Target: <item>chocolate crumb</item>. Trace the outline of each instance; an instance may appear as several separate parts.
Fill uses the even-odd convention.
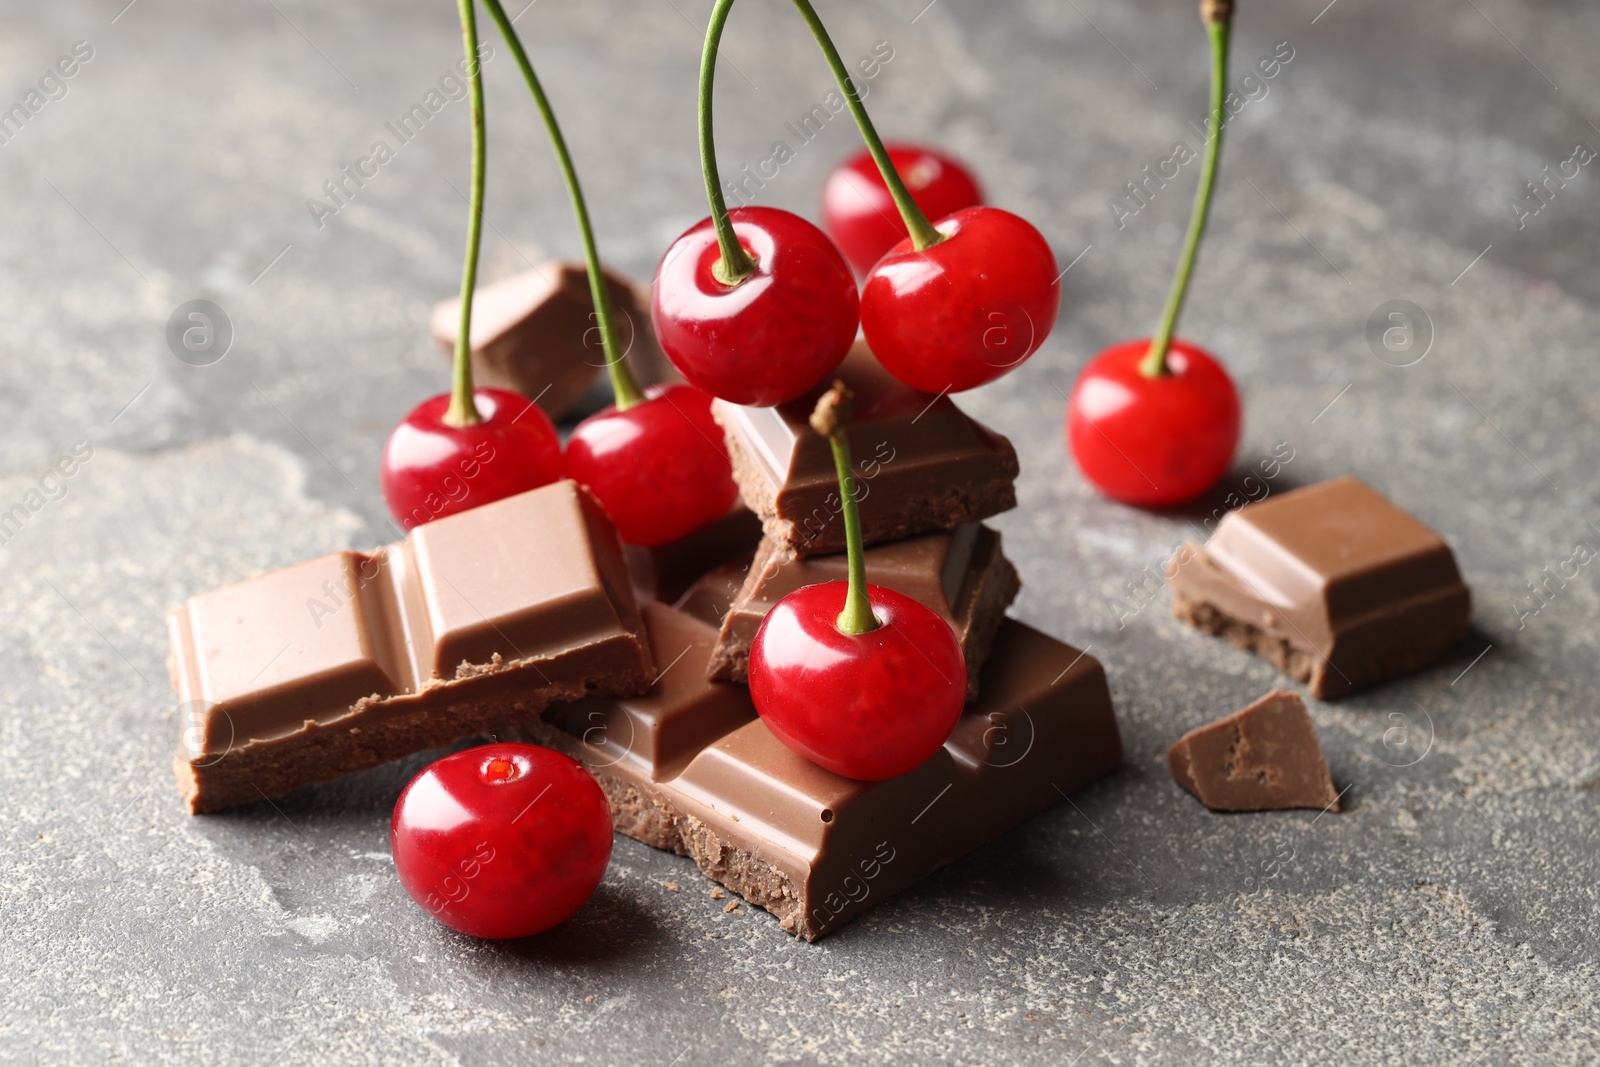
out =
[[[728,902],[724,909],[724,913],[732,913],[736,911],[739,906],[740,902],[738,899],[733,899]]]
[[[727,895],[721,886],[713,886],[710,891],[710,898],[714,900],[721,900]]]
[[[668,891],[676,893],[680,891],[680,887],[678,883],[670,881],[662,882],[662,884]]]

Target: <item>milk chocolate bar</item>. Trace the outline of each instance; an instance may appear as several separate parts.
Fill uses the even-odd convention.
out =
[[[625,545],[625,554],[636,589],[645,597],[671,603],[683,596],[691,586],[712,570],[734,560],[748,561],[761,539],[761,521],[739,501],[726,516],[675,541],[652,547]]]
[[[872,783],[843,778],[812,764],[780,743],[755,714],[745,688],[704,678],[716,631],[695,619],[658,603],[643,606],[654,659],[665,667],[650,693],[634,699],[594,699],[549,707],[540,720],[518,731],[524,738],[565,750],[591,767],[611,801],[615,829],[646,844],[693,857],[704,874],[772,913],[794,936],[813,940],[1116,768],[1122,760],[1120,739],[1103,670],[1096,660],[1017,621],[1004,620],[983,674],[982,699],[967,708],[947,743],[921,767],[898,778]]]
[[[565,480],[420,526],[403,542],[372,552],[341,551],[197,596],[169,616],[172,679],[183,704],[183,730],[174,764],[180,789],[195,814],[284,794],[298,786],[332,779],[396,758],[532,719],[550,703],[599,694],[618,696],[646,692],[655,674],[616,532],[587,492]]]
[[[569,412],[606,365],[585,266],[551,260],[529,270],[474,290],[471,353],[476,384],[504,388],[532,398],[555,421]],[[621,276],[605,270],[609,294],[623,350],[638,371],[660,363],[651,331],[647,295]],[[446,354],[453,354],[461,313],[459,296],[438,302],[432,313],[431,332],[436,345]],[[647,373],[641,373],[641,381],[655,380]]]
[[[1435,662],[1466,633],[1472,600],[1449,547],[1436,533],[1354,477],[1344,476],[1250,504],[1225,516],[1207,545],[1185,544],[1169,572],[1175,616],[1206,632],[1225,636],[1238,647],[1258,653],[1287,674],[1308,684],[1313,697],[1338,697],[1389,678],[1413,672]]]
[[[1014,507],[1018,461],[1011,442],[966,416],[948,397],[927,395],[904,385],[884,371],[863,343],[859,342],[835,374],[857,395],[848,431],[864,541],[871,544],[977,521]],[[745,407],[717,400],[712,411],[725,431],[736,479],[746,504],[762,518],[766,535],[800,557],[845,551],[844,525],[836,473],[828,440],[810,430],[809,417],[830,380],[794,402],[771,408]]]
[[[1307,808],[1338,811],[1338,799],[1315,730],[1300,696],[1277,688],[1238,712],[1190,731],[1169,749],[1168,760],[1173,779],[1208,807],[1220,811],[1256,811]]]
[[[954,629],[967,663],[969,701],[977,697],[981,668],[1006,610],[1021,587],[1017,572],[1002,552],[1000,534],[978,523],[967,523],[955,529],[876,545],[864,551],[867,580],[911,597],[939,614]],[[751,644],[767,612],[784,596],[806,585],[848,579],[846,555],[795,557],[772,538],[763,539],[742,588],[722,618],[718,642],[707,669],[711,678],[745,683]]]

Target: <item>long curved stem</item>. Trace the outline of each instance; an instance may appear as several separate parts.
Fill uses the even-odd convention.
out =
[[[708,25],[699,78],[698,116],[701,165],[713,222],[718,235],[721,257],[715,269],[719,280],[730,286],[737,284],[755,270],[755,264],[737,239],[727,209],[715,157],[712,104],[715,66],[723,31],[734,0],[717,0]],[[911,235],[915,248],[921,250],[944,239],[916,203],[893,164],[867,112],[847,68],[809,0],[793,0],[824,55],[861,134]]]
[[[944,239],[944,235],[935,230],[908,190],[888,154],[867,112],[844,62],[809,0],[793,0],[823,53],[846,100],[865,144],[875,161],[917,250],[921,250]]]
[[[643,401],[644,395],[629,369],[615,329],[615,318],[601,264],[585,199],[564,136],[529,58],[512,23],[499,0],[481,0],[512,52],[542,118],[562,172],[582,240],[590,290],[601,333],[602,343],[617,410],[624,410]]]
[[[738,240],[729,216],[716,162],[713,129],[713,90],[716,61],[723,30],[734,0],[717,0],[709,22],[703,50],[699,75],[697,111],[699,148],[703,178],[721,253],[720,259],[713,269],[720,281],[729,286],[736,285],[754,272],[755,264]]]
[[[1206,144],[1201,171],[1188,230],[1178,267],[1158,329],[1138,370],[1145,376],[1153,378],[1167,374],[1167,356],[1187,292],[1211,204],[1226,115],[1224,108],[1231,5],[1213,0],[1201,7],[1211,45],[1210,113],[1214,126],[1211,138]]]
[[[451,401],[443,417],[445,423],[453,427],[472,425],[482,421],[475,404],[471,360],[471,337],[472,305],[475,288],[481,239],[486,162],[486,125],[475,13],[472,0],[458,0],[469,83],[472,130],[472,152],[469,226],[462,280],[460,319],[454,353]]]

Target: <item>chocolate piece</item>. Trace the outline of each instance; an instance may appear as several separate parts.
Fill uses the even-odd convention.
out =
[[[539,722],[520,729],[523,737],[564,750],[589,764],[611,801],[615,828],[639,841],[693,857],[703,873],[777,916],[790,933],[811,941],[1119,766],[1121,745],[1103,670],[1095,659],[1011,619],[1003,622],[984,673],[983,698],[966,710],[943,749],[907,775],[881,782],[857,782],[824,770],[783,746],[755,715],[745,688],[705,680],[704,671],[715,633],[697,620],[658,604],[644,607],[654,658],[666,667],[649,695],[631,699],[595,699],[549,708]]]
[[[505,388],[533,398],[553,420],[567,414],[606,365],[584,265],[551,261],[475,290],[471,336],[474,377],[477,385]],[[659,362],[649,324],[648,297],[619,275],[606,271],[609,293],[623,348],[637,371]],[[452,356],[460,322],[460,300],[458,296],[435,304],[430,330],[437,347]],[[643,373],[640,380],[654,380]]]
[[[752,555],[732,560],[708,572],[693,584],[672,606],[718,631],[722,621],[747,579],[753,560]]]
[[[1223,811],[1255,811],[1306,808],[1338,811],[1338,799],[1312,723],[1298,694],[1277,688],[1240,711],[1188,732],[1169,749],[1168,758],[1173,779],[1211,809]]]
[[[1238,647],[1254,651],[1309,687],[1316,698],[1341,696],[1385,679],[1413,672],[1434,662],[1466,633],[1472,600],[1449,547],[1437,534],[1354,477],[1344,476],[1248,505],[1225,516],[1207,545],[1185,544],[1168,576],[1174,592],[1173,615],[1204,631],[1228,637]]]
[[[981,667],[1005,612],[1021,586],[1015,568],[1002,553],[1000,534],[971,522],[955,529],[877,545],[863,553],[868,581],[910,596],[943,617],[955,632],[968,665],[968,701],[977,698]],[[768,611],[787,594],[809,584],[848,579],[848,563],[846,555],[791,557],[782,545],[766,537],[757,550],[747,579],[721,622],[719,639],[708,667],[709,678],[746,682],[750,645]]]
[[[836,374],[857,396],[847,433],[853,457],[864,542],[870,544],[977,521],[1016,506],[1014,483],[1019,467],[1011,442],[964,415],[948,397],[935,397],[904,386],[882,369],[863,342],[858,342]],[[831,379],[806,396],[776,408],[744,407],[717,400],[712,411],[725,430],[736,477],[746,504],[762,517],[766,535],[798,556],[844,552],[845,540],[836,473],[828,441],[810,429],[809,416]]]
[[[635,587],[643,596],[670,603],[682,597],[692,585],[708,572],[730,561],[742,558],[747,561],[761,539],[761,521],[741,503],[736,503],[728,515],[675,541],[654,547],[624,546]]]
[[[174,770],[191,811],[198,814],[275,795],[536,717],[551,701],[644,692],[655,675],[616,533],[592,497],[566,480],[420,526],[403,542],[372,552],[337,552],[192,598],[169,616],[172,678],[187,713]]]

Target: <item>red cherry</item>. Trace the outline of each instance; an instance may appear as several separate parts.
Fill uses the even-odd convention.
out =
[[[1149,506],[1170,506],[1191,500],[1217,481],[1231,464],[1240,435],[1241,407],[1235,385],[1225,369],[1203,349],[1175,338],[1167,354],[1167,373],[1149,378],[1138,369],[1152,344],[1149,338],[1123,343],[1103,351],[1082,370],[1073,388],[1067,419],[1067,440],[1083,474],[1105,494],[1125,503]]]
[[[831,171],[823,190],[822,207],[825,227],[856,272],[863,275],[896,243],[910,234],[869,150],[863,150]],[[971,171],[946,154],[913,143],[886,144],[885,149],[916,204],[928,218],[937,219],[983,202],[983,194]]]
[[[1011,213],[989,206],[961,210],[933,224],[947,238],[918,252],[909,238],[898,243],[869,271],[861,297],[861,320],[868,344],[888,372],[911,387],[933,394],[964,391],[994,380],[1018,366],[1036,351],[1055,325],[1059,302],[1056,261],[1045,239],[1031,224]]]
[[[711,416],[712,396],[689,385],[671,384],[648,388],[646,400],[620,412],[612,406],[584,420],[571,433],[563,460],[566,476],[588,487],[616,526],[624,542],[648,547],[674,541],[727,514],[738,495],[721,429]]]
[[[744,207],[728,212],[739,241],[755,261],[755,272],[736,285],[725,285],[712,274],[721,254],[712,220],[708,217],[674,241],[658,268],[652,295],[652,318],[658,341],[675,367],[689,383],[727,401],[744,405],[771,406],[793,400],[813,388],[838,366],[854,340],[859,320],[859,299],[853,274],[836,247],[820,229],[791,212],[762,207]]]
[[[473,393],[481,422],[461,427],[448,426],[442,419],[450,403],[450,394],[435,395],[417,406],[391,432],[381,462],[382,489],[389,509],[399,523],[408,528],[553,482],[561,476],[560,439],[551,421],[538,406],[518,393],[496,388],[476,388]]]
[[[542,932],[564,921],[590,897],[605,873],[614,841],[609,803],[596,781],[579,763],[553,750],[525,744],[498,743],[457,752],[428,766],[407,785],[395,805],[391,826],[391,845],[397,873],[410,896],[442,923],[465,934],[487,938],[517,938]]]
[[[865,586],[873,614],[883,625],[864,634],[847,635],[835,623],[845,605],[848,583],[836,581],[807,586],[786,596],[768,612],[752,643],[748,673],[751,697],[763,721],[782,743],[813,762],[843,776],[865,780],[883,780],[911,771],[931,757],[948,738],[960,716],[966,693],[966,664],[951,627],[930,609],[898,592],[871,584]]]

